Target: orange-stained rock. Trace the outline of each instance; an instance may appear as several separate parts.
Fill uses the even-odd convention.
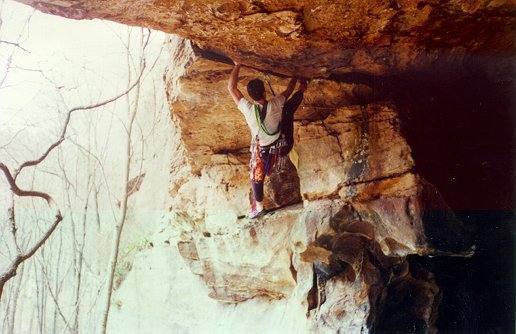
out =
[[[309,77],[325,77],[331,74],[341,74],[353,71],[375,74],[385,74],[413,67],[423,67],[443,58],[461,58],[466,52],[497,51],[512,50],[515,3],[510,0],[491,1],[477,0],[428,1],[397,0],[393,1],[364,1],[360,0],[329,2],[321,0],[268,0],[264,1],[192,0],[181,1],[169,0],[152,1],[136,0],[125,1],[71,0],[19,0],[42,11],[76,19],[102,18],[127,24],[149,27],[188,38],[201,47],[230,57],[255,67],[285,74],[299,74]]]
[[[400,175],[409,171],[413,168],[413,162],[408,145],[400,132],[399,121],[393,105],[385,104],[356,105],[332,109],[325,119],[305,124],[301,123],[297,128],[297,136],[296,149],[299,154],[299,172],[301,179],[301,192],[305,199],[317,198],[334,195],[340,191],[342,196],[354,197],[356,184]],[[311,182],[311,175],[318,179],[317,183]],[[313,147],[320,148],[315,151]]]
[[[172,210],[183,233],[178,248],[194,273],[200,276],[210,289],[210,296],[220,301],[234,303],[256,298],[270,304],[277,299],[303,298],[307,303],[307,314],[315,330],[360,332],[372,326],[368,319],[381,318],[391,302],[381,297],[393,290],[419,297],[412,301],[418,308],[413,320],[430,329],[434,321],[440,292],[432,278],[415,278],[410,275],[410,265],[405,259],[407,255],[445,254],[466,248],[463,227],[446,205],[436,189],[415,172],[411,150],[401,132],[397,106],[388,100],[364,100],[365,87],[320,78],[311,82],[295,118],[295,165],[290,163],[285,173],[274,173],[266,183],[266,207],[273,208],[299,203],[293,206],[279,209],[254,222],[245,218],[249,205],[248,163],[250,135],[243,118],[229,96],[226,86],[231,67],[207,58],[184,39],[172,38],[169,45],[172,52],[171,65],[165,77],[173,122],[179,130],[175,159],[172,164],[173,180],[171,186]],[[255,77],[267,79],[276,93],[284,87],[287,80],[246,69],[242,74],[241,90],[245,92],[245,81]],[[394,282],[384,277],[397,277]]]

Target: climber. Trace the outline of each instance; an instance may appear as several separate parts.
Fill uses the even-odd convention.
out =
[[[281,131],[284,136],[286,141],[286,145],[283,150],[282,154],[287,155],[292,149],[294,142],[293,136],[294,118],[294,114],[300,105],[303,100],[305,91],[307,87],[307,80],[301,77],[299,80],[300,83],[298,89],[285,103],[283,108],[283,112],[281,124]]]
[[[244,116],[251,132],[252,138],[251,146],[250,175],[253,197],[253,204],[248,218],[254,219],[266,213],[263,206],[263,189],[265,176],[270,174],[277,158],[277,153],[282,149],[278,146],[281,133],[281,121],[283,114],[283,109],[286,99],[292,94],[298,78],[292,78],[287,87],[282,93],[267,101],[264,84],[260,79],[252,79],[247,85],[247,92],[253,101],[248,101],[243,95],[237,87],[239,72],[241,64],[235,62],[235,66],[232,70],[228,85],[228,89],[233,99]]]

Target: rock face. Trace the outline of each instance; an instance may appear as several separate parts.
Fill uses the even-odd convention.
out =
[[[41,10],[78,19],[102,18],[174,32],[190,39],[170,37],[171,61],[165,78],[172,119],[181,137],[174,143],[170,185],[172,226],[178,234],[177,249],[192,272],[199,276],[208,289],[211,298],[227,304],[239,304],[255,300],[266,308],[284,302],[304,311],[309,328],[318,332],[361,333],[395,329],[405,333],[414,333],[433,329],[437,317],[441,291],[433,274],[416,260],[420,256],[457,254],[469,249],[470,245],[463,225],[446,204],[438,190],[418,173],[412,150],[402,132],[400,106],[389,93],[396,88],[389,80],[406,72],[439,69],[446,73],[449,65],[458,65],[457,76],[467,70],[465,60],[471,53],[479,54],[487,50],[497,55],[513,52],[512,37],[515,10],[513,1],[350,1],[331,3],[320,1],[265,1],[261,2],[193,1],[23,1]],[[254,222],[245,218],[249,205],[248,159],[250,138],[246,124],[226,91],[227,79],[231,70],[225,55],[274,74],[298,74],[313,78],[295,118],[295,159],[273,175],[266,188],[266,206],[278,210]],[[286,85],[286,78],[245,68],[242,73],[241,85],[258,76],[268,82],[269,97]]]
[[[351,72],[365,72],[378,75],[406,69],[415,66],[423,67],[432,64],[440,58],[461,58],[465,52],[491,50],[505,51],[512,48],[512,32],[514,28],[514,2],[509,0],[486,1],[482,0],[413,1],[409,0],[379,1],[346,1],[328,2],[321,0],[294,1],[290,0],[240,1],[213,0],[207,1],[175,1],[169,0],[155,1],[133,0],[129,1],[61,0],[21,0],[42,11],[77,19],[103,18],[131,25],[139,25],[178,34],[192,40],[202,48],[226,55],[258,68],[286,74],[301,74],[308,77],[325,77],[332,74],[343,74]]]
[[[278,210],[257,221],[250,221],[244,218],[249,206],[249,188],[247,176],[248,147],[250,139],[246,125],[226,90],[230,66],[204,58],[186,39],[171,38],[171,65],[166,75],[167,91],[173,119],[181,134],[176,160],[173,164],[172,208],[183,231],[177,248],[194,273],[200,276],[210,290],[210,297],[226,303],[239,303],[253,298],[272,304],[274,300],[302,298],[311,327],[316,330],[359,332],[381,327],[393,313],[406,318],[419,329],[430,328],[435,320],[440,293],[431,273],[408,260],[407,256],[464,250],[464,229],[435,189],[415,172],[410,148],[401,133],[397,107],[388,101],[358,104],[364,97],[364,87],[321,79],[313,81],[296,116],[295,131],[297,159],[283,176],[274,175],[266,190],[271,207],[293,206]],[[247,70],[242,76],[242,82],[257,76],[269,81],[273,91],[279,91],[286,81]]]

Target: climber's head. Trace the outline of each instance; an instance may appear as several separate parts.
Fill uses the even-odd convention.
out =
[[[265,89],[263,81],[259,79],[252,79],[247,85],[247,91],[249,95],[253,100],[258,101],[264,99],[265,99]]]

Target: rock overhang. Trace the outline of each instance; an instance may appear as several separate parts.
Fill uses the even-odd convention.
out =
[[[193,41],[200,47],[226,56],[257,68],[287,75],[301,75],[307,77],[327,77],[333,74],[360,72],[377,75],[386,75],[413,68],[424,67],[446,58],[460,58],[469,53],[485,52],[494,53],[514,53],[513,39],[516,5],[512,0],[486,1],[482,0],[414,1],[410,0],[376,1],[340,1],[329,3],[322,0],[311,0],[223,1],[219,0],[201,1],[141,1],[48,0],[44,1],[21,0],[42,11],[75,19],[101,18],[131,25],[138,25],[180,35]]]

